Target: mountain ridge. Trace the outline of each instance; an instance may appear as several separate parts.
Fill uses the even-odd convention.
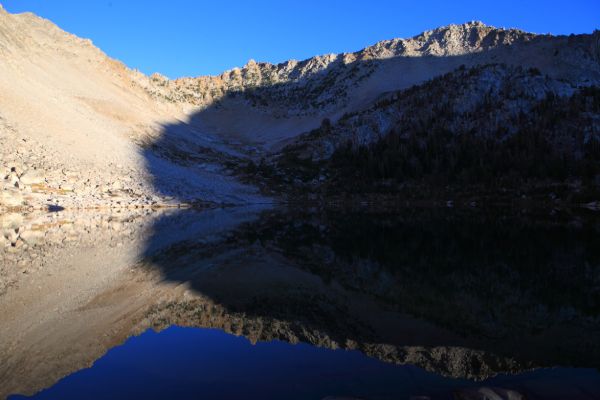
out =
[[[451,56],[462,55],[520,41],[527,41],[539,35],[528,33],[518,29],[495,28],[478,21],[472,21],[461,24],[452,24],[423,32],[407,39],[397,38],[379,41],[358,51],[346,53],[331,53],[314,56],[300,61],[292,59],[280,63],[258,62],[252,59],[242,67],[235,67],[219,74],[169,79],[159,73],[155,73],[149,76],[150,80],[157,82],[159,86],[172,85],[175,91],[197,86],[201,93],[220,90],[223,97],[225,92],[283,83],[297,82],[302,79],[322,72],[334,63],[349,64],[359,61],[365,61],[373,59],[383,59],[402,56],[413,57],[426,55],[437,56]],[[191,103],[204,106],[205,97]],[[220,96],[210,96],[208,102],[213,101]],[[186,96],[188,100],[194,96]],[[249,85],[243,81],[249,81]]]
[[[187,75],[170,78],[168,78],[158,70],[146,75],[150,77],[154,75],[172,81],[213,77],[213,78],[226,76],[237,70],[243,70],[256,65],[264,67],[285,67],[290,64],[295,65],[308,63],[312,60],[325,60],[332,57],[345,57],[373,51],[377,52],[381,48],[398,47],[398,43],[410,41],[428,40],[439,34],[456,30],[471,28],[477,28],[502,31],[506,32],[526,34],[532,36],[540,35],[515,28],[500,28],[486,24],[481,21],[474,20],[463,23],[453,23],[429,30],[424,31],[407,38],[399,38],[383,39],[365,47],[355,51],[335,53],[326,53],[320,54],[303,59],[296,59],[292,58],[279,62],[260,61],[253,58],[249,59],[247,63],[241,66],[235,66],[217,74],[195,75]]]
[[[11,14],[2,9],[0,16],[0,90],[0,134],[4,144],[0,149],[1,201],[4,207],[91,207],[150,206],[184,204],[200,200],[230,204],[264,201],[254,184],[241,184],[236,173],[240,166],[276,155],[286,147],[304,140],[306,134],[320,127],[325,120],[335,123],[346,115],[363,111],[392,93],[418,85],[458,69],[498,63],[534,70],[554,81],[574,89],[600,84],[600,33],[565,36],[536,35],[516,29],[499,29],[477,22],[450,25],[425,32],[408,39],[384,40],[357,52],[325,55],[277,64],[251,62],[218,75],[170,80],[160,75],[147,76],[108,56],[90,41],[65,32],[50,21],[31,14]]]

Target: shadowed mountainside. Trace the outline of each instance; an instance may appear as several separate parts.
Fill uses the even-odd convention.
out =
[[[294,197],[308,193],[326,195],[347,192],[376,192],[399,193],[404,197],[445,197],[459,189],[474,195],[486,193],[490,196],[519,197],[522,193],[539,192],[564,201],[587,202],[595,200],[600,176],[597,161],[600,126],[596,85],[600,83],[600,64],[595,44],[597,34],[566,37],[524,35],[520,40],[464,54],[407,56],[333,61],[312,74],[297,77],[292,81],[234,89],[211,104],[191,114],[185,122],[163,125],[163,134],[148,146],[162,157],[188,166],[195,165],[241,177],[243,181],[258,185],[266,193]],[[312,95],[328,104],[313,107],[305,103]],[[208,138],[201,144],[191,142],[194,135]],[[473,32],[480,32],[481,26],[466,25]],[[366,75],[346,73],[349,71],[370,71]],[[365,93],[366,87],[378,87]],[[296,114],[298,106],[305,111]],[[361,100],[349,103],[348,98]]]
[[[305,191],[325,195],[333,193],[395,193],[407,198],[446,199],[459,195],[476,197],[487,194],[489,202],[528,194],[556,201],[587,202],[597,200],[600,181],[600,166],[598,162],[600,151],[600,89],[596,86],[577,87],[565,81],[553,79],[534,68],[526,70],[518,66],[492,64],[469,68],[463,67],[418,86],[390,94],[371,107],[359,112],[347,114],[335,123],[325,119],[320,127],[302,136],[269,159],[258,164],[250,164],[246,172],[254,173],[282,192]]]

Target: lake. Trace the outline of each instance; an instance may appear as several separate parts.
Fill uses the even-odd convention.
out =
[[[384,212],[367,208],[356,210],[254,206],[203,210],[62,211],[53,213],[9,214],[0,216],[3,235],[0,262],[0,398],[79,399],[155,398],[268,399],[469,399],[498,398],[557,399],[600,399],[600,215],[588,210],[405,208]]]

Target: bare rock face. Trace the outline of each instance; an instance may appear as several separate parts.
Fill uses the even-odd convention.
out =
[[[456,56],[480,52],[507,45],[528,42],[537,36],[517,29],[500,29],[486,25],[478,21],[474,21],[459,25],[455,24],[424,32],[410,39],[395,39],[382,41],[359,52],[359,56],[373,58],[386,58],[398,56]]]

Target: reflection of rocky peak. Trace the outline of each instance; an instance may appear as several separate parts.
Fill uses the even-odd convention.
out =
[[[344,331],[318,330],[298,320],[253,316],[245,312],[233,312],[207,298],[199,297],[193,300],[164,303],[151,308],[139,324],[141,332],[148,327],[161,330],[173,325],[189,327],[216,328],[232,334],[244,336],[252,343],[279,340],[294,344],[300,342],[331,349],[359,350],[366,355],[389,363],[414,365],[435,373],[450,377],[481,380],[495,375],[501,372],[516,373],[532,367],[513,360],[478,350],[455,346],[405,346],[354,340]],[[355,323],[351,315],[346,322]]]
[[[598,242],[589,225],[565,224],[555,215],[551,224],[534,224],[524,217],[468,216],[446,210],[409,210],[395,217],[377,218],[373,215],[290,214],[271,212],[259,215],[250,210],[231,208],[201,212],[177,211],[145,217],[145,211],[107,215],[57,213],[34,218],[13,216],[2,221],[3,232],[13,239],[0,254],[0,279],[10,284],[0,291],[0,338],[0,396],[14,392],[31,393],[49,385],[69,373],[88,366],[108,350],[135,334],[152,327],[159,330],[171,324],[215,328],[246,337],[253,342],[277,339],[293,343],[302,342],[333,349],[355,349],[386,362],[414,364],[443,375],[481,379],[502,372],[517,372],[537,366],[556,365],[590,366],[599,353],[597,333],[598,319],[592,313],[597,310]],[[28,238],[28,231],[43,231]]]
[[[153,266],[163,266],[166,279],[178,281],[180,270],[193,270],[197,273],[185,282],[229,311],[265,321],[277,320],[302,325],[301,331],[322,332],[305,336],[311,342],[324,335],[337,345],[373,343],[424,348],[453,347],[476,349],[510,359],[518,357],[526,365],[591,365],[599,350],[595,330],[598,320],[592,313],[599,301],[590,277],[598,274],[597,242],[589,235],[594,226],[568,227],[555,216],[551,222],[544,217],[527,220],[521,217],[466,215],[423,210],[394,216],[346,215],[263,215],[258,221],[231,232],[227,240],[211,245],[189,241],[153,259]],[[400,321],[391,336],[386,336],[390,329],[380,322]],[[411,328],[420,331],[419,340],[409,335]],[[229,282],[246,280],[253,285],[233,285]],[[210,268],[217,263],[221,265],[217,274]],[[545,280],[539,281],[540,268],[544,271]],[[477,376],[476,368],[467,373]]]

